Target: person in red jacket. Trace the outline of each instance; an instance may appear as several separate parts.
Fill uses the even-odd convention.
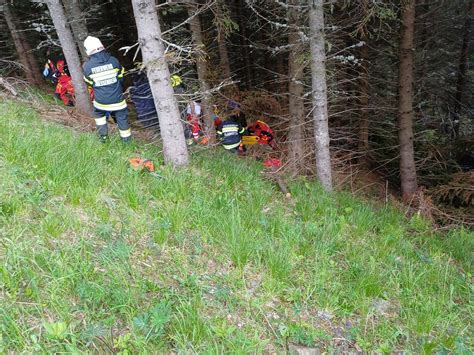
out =
[[[66,62],[62,54],[56,55],[52,54],[49,48],[47,54],[48,58],[42,75],[56,85],[55,92],[55,96],[59,99],[61,99],[66,106],[74,106],[74,99],[75,95],[71,77],[68,70]]]
[[[74,88],[72,83],[72,79],[67,70],[67,66],[64,59],[59,59],[56,64],[57,74],[57,80],[58,80],[56,88],[55,93],[63,102],[67,106],[74,106],[74,101],[75,95]]]

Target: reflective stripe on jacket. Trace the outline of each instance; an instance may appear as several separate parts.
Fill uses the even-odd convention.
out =
[[[127,107],[126,102],[123,97],[123,90],[122,83],[125,70],[121,65],[117,59],[104,51],[91,55],[89,59],[84,65],[84,79],[88,85],[92,86],[94,90],[94,97],[93,106],[101,110],[110,111],[115,111],[123,109]]]
[[[217,130],[217,133],[222,140],[222,143],[225,149],[232,149],[238,147],[241,143],[241,135],[245,132],[245,128],[243,128],[240,124],[233,121],[227,120],[220,124]]]

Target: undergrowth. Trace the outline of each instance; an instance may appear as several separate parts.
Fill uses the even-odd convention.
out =
[[[401,350],[416,352],[450,351],[467,354],[472,347],[472,275],[473,233],[462,229],[439,235],[418,215],[408,220],[389,205],[372,205],[343,192],[326,194],[315,181],[302,179],[289,185],[293,198],[287,199],[259,175],[262,167],[256,162],[238,158],[220,150],[193,151],[191,167],[177,171],[165,166],[159,168],[162,179],[128,170],[127,160],[138,152],[159,166],[163,163],[157,147],[138,142],[125,146],[114,136],[109,144],[100,144],[94,134],[78,133],[66,128],[39,120],[36,112],[16,102],[2,101],[0,107],[0,351],[53,352],[105,351],[127,353],[158,351],[228,353],[284,352],[289,343],[319,348],[327,351],[354,350],[387,352]]]

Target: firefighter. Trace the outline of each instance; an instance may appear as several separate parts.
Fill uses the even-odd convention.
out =
[[[217,133],[221,140],[223,147],[228,151],[236,153],[240,153],[244,151],[244,147],[242,144],[242,136],[245,132],[245,128],[239,123],[235,121],[234,116],[230,116],[230,117],[219,125],[217,129]]]
[[[228,105],[227,109],[228,115],[232,116],[232,120],[238,123],[243,127],[247,127],[246,115],[242,112],[241,107],[241,105],[237,102],[233,100],[228,101]]]
[[[173,74],[170,78],[173,89],[176,94],[183,94],[185,91],[185,87],[181,77],[179,75],[175,74]]]
[[[96,37],[88,36],[84,42],[84,46],[89,57],[83,66],[84,72],[84,79],[89,86],[93,87],[94,93],[93,105],[94,109],[93,113],[95,120],[98,133],[102,142],[107,141],[108,133],[107,120],[109,116],[113,117],[119,128],[120,136],[123,142],[127,142],[131,140],[131,131],[128,119],[128,111],[127,104],[123,96],[123,79],[125,70],[121,65],[117,59],[106,52],[104,47],[100,40]]]
[[[56,64],[60,59],[64,60],[64,58],[62,54],[57,55],[52,52],[54,51],[50,48],[48,48],[46,55],[47,56],[47,60],[44,66],[43,75],[47,80],[56,85],[57,83],[57,73]]]
[[[74,106],[74,99],[75,95],[74,88],[72,83],[72,79],[67,69],[67,65],[64,59],[61,59],[56,62],[56,66],[57,74],[56,73],[57,83],[55,93],[55,95],[61,99],[66,106]]]
[[[72,83],[72,79],[69,73],[67,65],[63,54],[55,55],[51,53],[51,49],[48,49],[47,56],[48,58],[45,64],[43,72],[43,76],[52,83],[56,85],[55,92],[55,96],[59,99],[61,99],[66,106],[74,106],[74,88]]]
[[[199,137],[203,135],[201,124],[201,119],[202,111],[201,104],[196,101],[192,101],[187,105],[186,112],[187,127],[185,129],[187,141],[187,144],[190,145],[199,141]]]

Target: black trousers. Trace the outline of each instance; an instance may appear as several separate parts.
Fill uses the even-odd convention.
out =
[[[130,126],[128,120],[128,108],[123,109],[115,111],[105,111],[94,107],[93,114],[96,124],[98,134],[102,137],[106,137],[108,134],[108,129],[107,122],[109,117],[111,116],[117,124],[119,129],[120,136],[122,140],[127,141],[131,139],[131,131]]]

